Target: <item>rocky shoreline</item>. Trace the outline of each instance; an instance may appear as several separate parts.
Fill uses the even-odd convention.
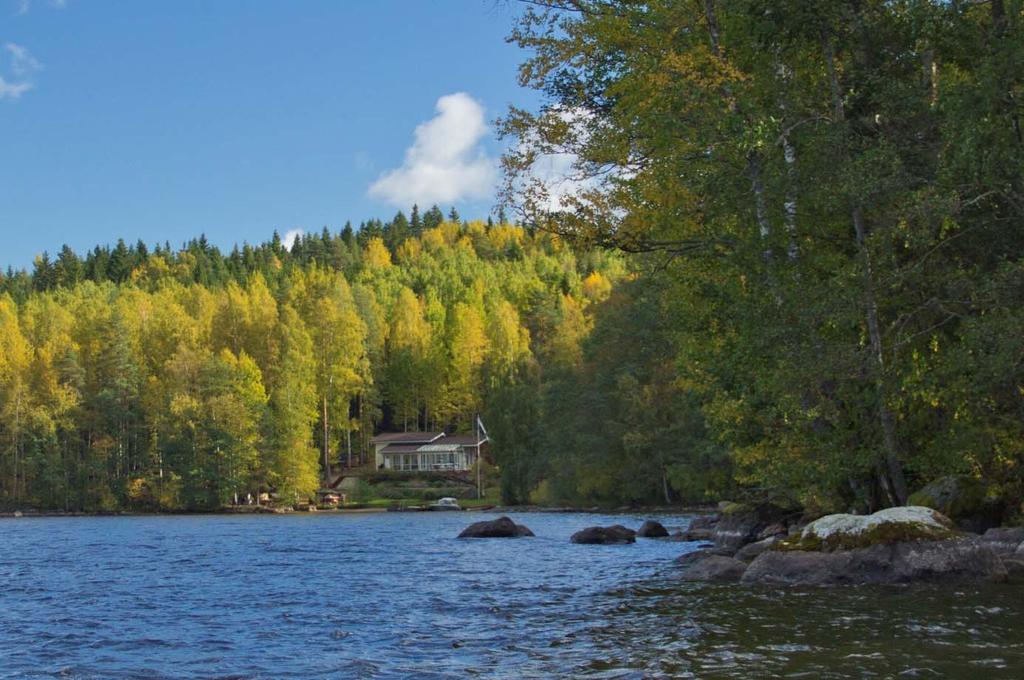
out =
[[[641,539],[703,543],[699,548],[676,558],[682,580],[771,585],[810,585],[819,586],[916,583],[1024,583],[1024,528],[990,528],[980,535],[964,531],[943,514],[925,506],[892,507],[869,515],[831,514],[806,523],[799,512],[765,503],[756,505],[726,504],[720,513],[695,517],[685,529],[672,534],[658,521],[646,520],[637,531],[621,525],[586,527],[569,537],[573,544],[630,545]],[[497,519],[474,523],[460,534],[458,538],[514,538],[535,536],[532,531],[504,516]]]
[[[728,507],[721,515],[704,519],[688,530],[687,538],[707,541],[706,545],[677,559],[685,580],[775,585],[850,585],[928,582],[937,583],[1024,583],[1024,528],[992,528],[979,535],[964,531],[938,511],[920,506],[892,508],[869,515],[828,515],[806,524],[774,505]]]

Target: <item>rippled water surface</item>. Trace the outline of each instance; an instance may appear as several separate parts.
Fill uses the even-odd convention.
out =
[[[840,678],[1024,678],[1024,589],[1018,587],[783,590],[679,583],[671,559],[696,545],[643,540],[631,546],[577,546],[567,540],[574,530],[597,523],[639,524],[641,517],[530,513],[514,517],[538,534],[534,539],[455,540],[467,523],[492,516],[475,513],[395,513],[356,515],[220,516],[19,519],[0,521],[0,678],[464,678],[584,677],[607,678]],[[664,517],[666,525],[685,525],[687,518]]]

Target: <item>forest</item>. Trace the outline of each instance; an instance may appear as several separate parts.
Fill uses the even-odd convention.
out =
[[[123,244],[38,258],[32,272],[9,271],[0,281],[0,505],[82,510],[210,508],[257,488],[297,497],[313,493],[326,465],[366,452],[368,438],[381,428],[466,430],[481,412],[490,433],[503,501],[510,503],[621,505],[770,497],[825,511],[866,511],[906,503],[912,492],[943,476],[965,476],[1024,511],[1024,139],[1020,121],[1024,96],[1024,3],[1018,1],[538,0],[527,5],[508,38],[525,51],[519,81],[544,97],[538,110],[510,109],[498,123],[507,144],[499,219],[469,222],[437,208],[302,237],[288,250],[279,239],[223,254],[201,238],[178,249]],[[556,185],[537,170],[549,158],[571,159],[570,177]]]
[[[301,237],[288,250],[276,236],[268,243],[223,254],[200,237],[181,248],[133,246],[98,247],[83,258],[65,247],[54,261],[42,254],[31,273],[10,271],[0,282],[0,471],[4,504],[63,510],[164,510],[217,508],[247,494],[272,490],[280,499],[306,499],[316,491],[329,465],[366,461],[369,440],[379,429],[466,431],[482,412],[496,440],[529,440],[537,435],[499,414],[515,385],[538,377],[542,364],[572,363],[592,322],[593,310],[628,273],[621,257],[603,252],[575,253],[557,237],[503,223],[459,221],[456,212],[444,218],[436,207],[421,216],[415,207],[409,220],[400,212],[393,220]],[[520,465],[499,453],[499,462],[514,470]]]
[[[664,325],[667,368],[650,373],[650,356],[597,321],[584,365],[609,352],[620,364],[585,372],[590,379],[566,386],[576,399],[598,398],[591,408],[569,408],[581,440],[599,432],[615,435],[624,467],[654,473],[670,441],[689,452],[686,465],[665,467],[673,491],[686,496],[733,482],[748,496],[785,499],[808,508],[862,512],[905,503],[916,489],[947,475],[972,480],[1020,516],[1024,485],[1024,140],[1021,125],[1024,90],[1024,4],[1016,0],[960,1],[652,0],[542,0],[530,4],[509,38],[527,52],[519,82],[542,93],[545,103],[536,110],[511,109],[501,123],[512,149],[504,158],[504,197],[528,221],[575,244],[627,252],[649,269],[622,289],[638,322]],[[651,427],[620,427],[595,390],[615,384],[681,410],[642,410]],[[572,158],[569,191],[536,171],[547,157]],[[598,474],[576,490],[609,489],[617,482]],[[712,474],[693,474],[694,461],[710,467]]]

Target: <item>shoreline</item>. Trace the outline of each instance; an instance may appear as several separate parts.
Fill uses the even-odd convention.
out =
[[[320,509],[308,511],[260,506],[239,506],[241,507],[203,510],[143,511],[45,511],[30,509],[0,511],[0,519],[53,518],[76,517],[137,517],[160,516],[214,516],[247,515],[306,515],[329,514],[367,514],[391,512],[388,507],[361,507]],[[621,515],[649,514],[672,515],[683,515],[706,514],[717,512],[716,506],[654,506],[603,508],[595,506],[580,507],[558,506],[499,506],[479,507],[468,507],[460,511],[467,513],[480,513],[487,512],[499,514],[514,513],[543,513]]]

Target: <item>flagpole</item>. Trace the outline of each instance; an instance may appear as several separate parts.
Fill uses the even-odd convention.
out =
[[[481,473],[482,464],[480,452],[480,418],[478,413],[476,416],[476,435],[477,465],[477,484],[478,500],[482,498]]]

